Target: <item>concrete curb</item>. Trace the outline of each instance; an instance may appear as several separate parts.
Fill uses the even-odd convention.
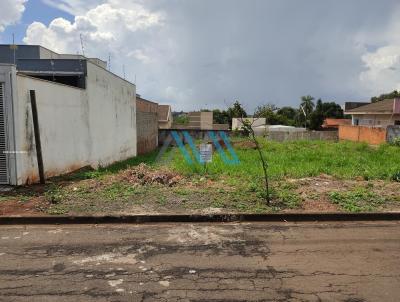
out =
[[[222,222],[302,222],[325,221],[391,221],[400,220],[400,213],[391,213],[289,213],[267,214],[215,214],[203,215],[199,214],[191,215],[187,214],[175,215],[135,215],[113,216],[4,216],[0,216],[0,225],[15,225],[38,224],[111,224],[130,223],[134,224],[153,223],[200,223],[211,222],[215,223]]]

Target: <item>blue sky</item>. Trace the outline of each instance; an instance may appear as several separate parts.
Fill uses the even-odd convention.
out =
[[[43,1],[39,0],[31,0],[25,3],[25,11],[23,14],[21,19],[18,24],[8,26],[4,32],[0,34],[0,38],[2,43],[7,43],[7,44],[12,42],[12,35],[14,32],[16,43],[23,43],[22,39],[24,38],[27,27],[32,23],[36,21],[39,21],[45,24],[49,24],[54,18],[61,17],[71,21],[74,19],[74,16],[68,13],[54,7],[47,5]]]
[[[208,107],[223,108],[237,100],[241,101],[250,112],[260,104],[272,103],[280,107],[287,105],[298,106],[301,96],[310,94],[316,98],[341,103],[348,101],[364,101],[375,95],[391,91],[400,87],[400,3],[395,0],[370,1],[358,0],[337,1],[329,0],[134,0],[1,0],[0,5],[0,43],[10,43],[14,32],[17,43],[39,44],[61,53],[76,53],[81,51],[79,36],[83,37],[86,55],[107,60],[111,54],[111,70],[121,76],[124,67],[128,80],[133,81],[136,77],[137,91],[145,97],[159,102],[172,104],[175,110],[190,110]]]

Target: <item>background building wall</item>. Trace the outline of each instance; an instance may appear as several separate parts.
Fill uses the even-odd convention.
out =
[[[136,97],[136,108],[137,112],[141,111],[142,112],[148,112],[157,113],[158,111],[158,103],[153,102],[142,99],[138,97]]]
[[[370,114],[366,114],[362,115],[358,114],[354,114],[352,119],[353,123],[353,125],[356,125],[355,120],[358,120],[358,125],[360,126],[381,127],[386,127],[390,125],[394,125],[395,120],[400,120],[400,114],[375,114],[377,115]]]
[[[252,128],[266,125],[266,119],[264,118],[243,118],[244,121],[248,121],[253,124],[252,125]],[[242,123],[242,119],[240,118],[233,118],[232,121],[232,130],[239,129],[241,129],[243,125]]]
[[[197,129],[212,130],[213,128],[213,112],[189,112],[188,114],[189,122],[188,127],[190,128]]]
[[[158,120],[157,113],[151,112],[147,112],[137,111],[137,151],[138,155],[143,154],[150,152],[154,150],[158,147]]]
[[[281,142],[286,141],[309,140],[319,140],[338,141],[338,131],[312,131],[304,130],[302,131],[271,131],[266,134],[268,140],[276,141]]]
[[[152,151],[156,149],[158,145],[158,104],[141,98],[137,97],[136,101],[136,105],[137,129],[137,154],[144,154]]]
[[[108,165],[116,161],[123,160],[136,155],[136,126],[135,89],[134,85],[108,72],[100,67],[88,62],[88,68],[87,89],[81,89],[42,80],[21,75],[17,75],[17,94],[14,99],[15,109],[16,149],[25,152],[17,158],[17,184],[31,183],[38,181],[38,173],[29,90],[35,90],[36,94],[45,176],[49,177],[69,172],[87,165],[95,167]]]

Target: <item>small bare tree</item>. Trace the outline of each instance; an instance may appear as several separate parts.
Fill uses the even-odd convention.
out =
[[[240,120],[242,124],[242,129],[245,135],[254,143],[259,155],[259,158],[262,165],[264,176],[265,192],[264,190],[263,197],[269,205],[271,200],[270,197],[269,183],[268,170],[268,164],[265,158],[258,140],[257,139],[253,126],[255,122],[255,121],[259,120],[257,118],[253,118],[251,122],[249,119],[242,118],[241,116]]]

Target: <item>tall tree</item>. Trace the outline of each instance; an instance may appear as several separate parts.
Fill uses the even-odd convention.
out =
[[[306,96],[302,96],[299,110],[303,117],[300,117],[300,121],[304,121],[304,125],[307,127],[309,126],[309,122],[311,113],[313,112],[314,106],[315,106],[313,101],[314,99],[312,96],[308,95]]]
[[[310,123],[309,128],[313,130],[320,130],[324,120],[327,118],[343,118],[344,116],[342,108],[337,104],[334,102],[323,102],[319,99],[316,106],[315,110],[311,113],[310,118]]]
[[[245,110],[238,100],[237,99],[233,105],[234,106],[229,107],[227,111],[231,119],[234,118],[248,117],[247,116],[247,114]]]
[[[280,123],[279,116],[275,112],[279,109],[273,104],[265,104],[267,105],[262,105],[257,107],[254,114],[254,117],[263,118],[267,119],[266,120],[266,124],[271,125],[275,125]]]
[[[229,115],[227,111],[223,110],[222,110],[217,109],[213,110],[213,122],[217,124],[229,124]]]

